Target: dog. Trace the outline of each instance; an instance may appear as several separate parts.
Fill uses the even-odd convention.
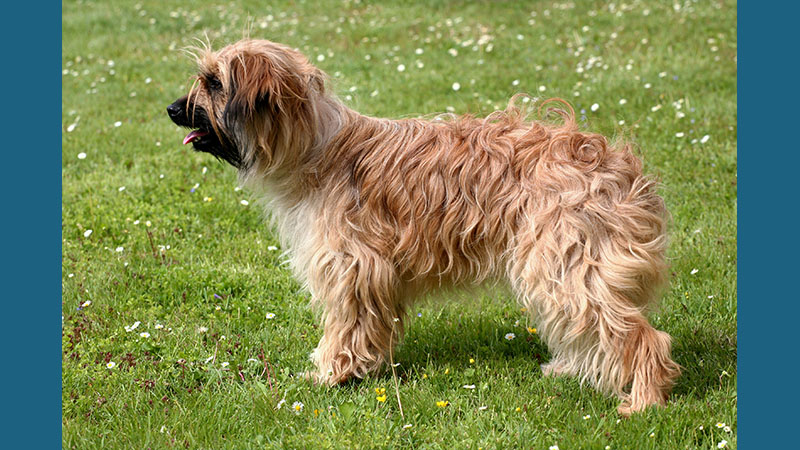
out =
[[[406,313],[415,301],[441,288],[465,288],[492,282],[506,284],[531,315],[553,358],[541,368],[545,375],[572,375],[621,400],[618,410],[623,416],[665,403],[681,368],[671,359],[671,336],[652,327],[646,318],[666,280],[667,212],[656,181],[642,173],[642,164],[629,144],[612,145],[600,134],[580,132],[568,103],[551,99],[538,105],[559,114],[559,120],[532,120],[514,96],[506,108],[482,118],[470,116],[393,120],[364,116],[342,104],[326,87],[327,77],[296,49],[266,40],[245,39],[214,52],[208,47],[195,49],[199,71],[188,93],[167,107],[168,115],[176,125],[192,129],[182,142],[234,165],[241,183],[266,203],[295,275],[310,291],[312,302],[322,310],[324,334],[311,356],[317,368],[311,375],[318,382],[335,385],[379,369],[403,333]]]

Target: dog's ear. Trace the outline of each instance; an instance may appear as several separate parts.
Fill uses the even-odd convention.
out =
[[[267,47],[240,52],[229,60],[227,69],[229,87],[228,98],[223,117],[227,128],[243,150],[245,160],[256,160],[264,172],[279,166],[281,161],[294,153],[288,150],[308,148],[316,135],[314,127],[315,101],[325,91],[325,74],[308,62],[301,54],[290,50]]]
[[[321,72],[304,61],[294,61],[291,55],[256,52],[254,53],[242,53],[231,60],[229,70],[231,89],[228,106],[231,113],[251,116],[261,109],[267,107],[286,112],[295,109],[299,104],[308,100],[312,88],[320,92],[324,91],[324,79]]]
[[[229,68],[229,95],[226,107],[226,115],[244,116],[249,118],[255,113],[257,108],[269,99],[271,88],[271,82],[274,78],[273,69],[268,58],[262,57],[257,54],[247,54],[241,53],[231,60]]]

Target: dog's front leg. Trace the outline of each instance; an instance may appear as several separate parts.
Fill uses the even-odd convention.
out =
[[[309,279],[315,301],[320,302],[323,307],[324,334],[318,346],[311,355],[318,369],[315,380],[332,385],[343,382],[353,377],[362,378],[368,373],[379,368],[389,353],[390,347],[396,344],[403,331],[403,308],[396,295],[397,281],[394,267],[374,253],[362,248],[347,251],[325,252],[317,258],[316,269]]]

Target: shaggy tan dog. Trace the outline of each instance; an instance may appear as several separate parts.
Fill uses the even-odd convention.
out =
[[[680,368],[670,359],[670,336],[651,327],[644,315],[653,304],[665,273],[665,208],[654,181],[643,175],[640,162],[627,145],[612,149],[602,135],[579,132],[571,111],[560,111],[562,124],[530,121],[515,103],[484,118],[452,117],[441,120],[392,120],[367,117],[349,109],[325,89],[325,74],[292,48],[265,40],[244,40],[214,52],[202,48],[198,55],[199,74],[189,94],[168,107],[169,115],[176,124],[196,129],[183,140],[236,166],[242,182],[267,201],[294,271],[323,310],[324,335],[312,356],[318,369],[314,378],[332,385],[379,369],[402,334],[406,312],[416,300],[436,289],[473,286],[487,281],[510,285],[519,302],[530,311],[554,359],[541,368],[546,375],[573,374],[622,399],[619,411],[625,415],[665,401]]]

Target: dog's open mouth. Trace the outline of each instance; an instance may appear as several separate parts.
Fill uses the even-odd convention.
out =
[[[207,152],[214,154],[219,154],[223,146],[216,134],[212,131],[200,128],[192,131],[184,137],[183,144],[186,145],[192,143],[196,150]]]
[[[183,140],[183,146],[191,143],[196,151],[206,152],[211,154],[219,159],[225,160],[234,166],[239,167],[241,162],[239,155],[234,146],[226,138],[223,143],[218,134],[210,130],[201,128],[193,130],[186,135]]]
[[[182,139],[183,146],[191,143],[196,151],[209,153],[221,160],[225,160],[237,168],[241,166],[241,158],[235,145],[224,134],[216,132],[206,112],[202,107],[188,106],[186,95],[173,103],[167,109],[170,118],[177,125],[192,130]]]
[[[196,141],[209,134],[210,133],[202,130],[195,130],[191,132],[183,139],[183,145]]]

